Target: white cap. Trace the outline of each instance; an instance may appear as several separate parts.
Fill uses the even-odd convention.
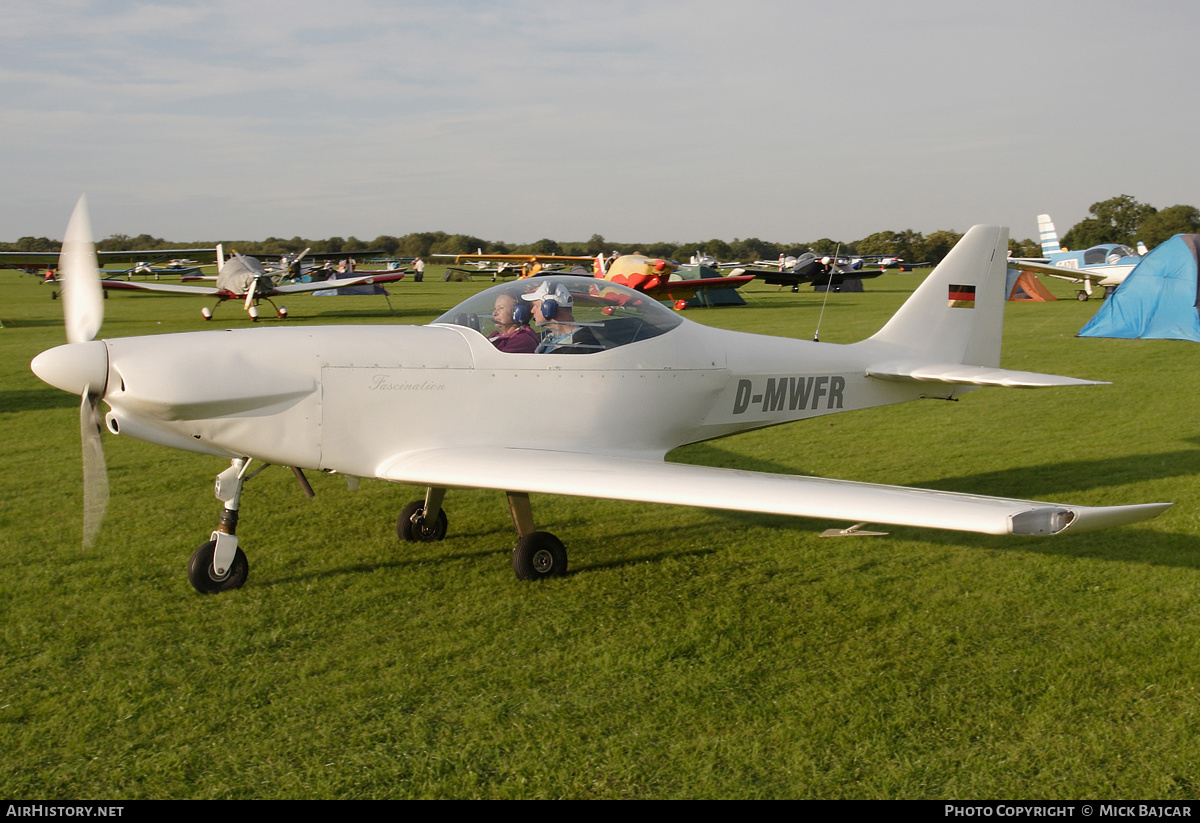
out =
[[[572,295],[566,287],[550,281],[545,281],[535,291],[521,295],[522,299],[533,302],[546,299],[552,299],[561,307],[569,307],[573,305]]]

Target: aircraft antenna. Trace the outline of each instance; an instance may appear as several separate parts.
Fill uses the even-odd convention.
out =
[[[829,278],[819,317],[813,340],[815,342],[819,342],[819,329],[831,287],[834,268],[837,264],[837,260],[840,253],[840,242],[835,248],[835,254],[830,264]]]

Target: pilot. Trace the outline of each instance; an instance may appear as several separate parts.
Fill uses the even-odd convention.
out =
[[[590,329],[574,320],[572,309],[573,301],[571,293],[565,286],[547,280],[535,291],[521,295],[522,299],[533,303],[533,317],[543,329],[543,335],[536,353],[585,353],[599,351],[602,347]]]
[[[533,353],[539,344],[539,337],[529,326],[531,311],[529,307],[510,294],[500,294],[496,299],[492,316],[497,330],[488,338],[498,350],[511,353]]]

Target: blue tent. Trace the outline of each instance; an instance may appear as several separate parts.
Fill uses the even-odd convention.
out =
[[[1142,339],[1182,339],[1200,342],[1200,314],[1197,307],[1200,300],[1200,286],[1198,282],[1198,260],[1200,256],[1200,234],[1179,234],[1153,249],[1130,273],[1111,297],[1106,300],[1092,320],[1081,329],[1078,336]]]

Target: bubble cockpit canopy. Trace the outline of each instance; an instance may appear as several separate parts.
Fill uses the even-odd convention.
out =
[[[498,300],[505,306],[525,306],[531,310],[537,301],[523,299],[524,295],[537,293],[553,295],[558,287],[565,288],[571,296],[570,315],[572,324],[588,329],[599,343],[596,351],[609,349],[658,336],[680,325],[682,320],[677,314],[648,295],[611,282],[584,276],[549,275],[522,279],[492,287],[469,298],[436,319],[433,323],[468,327],[488,337],[499,331],[493,316]],[[530,324],[536,332],[540,328],[535,318]]]

